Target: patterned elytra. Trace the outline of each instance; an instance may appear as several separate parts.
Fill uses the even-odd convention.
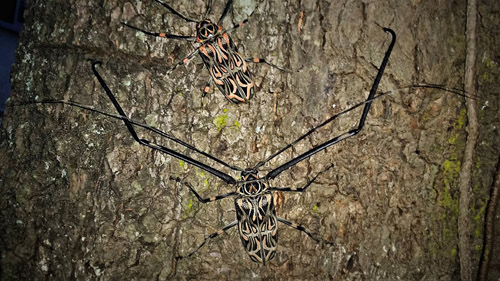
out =
[[[272,192],[268,189],[269,185],[258,178],[255,172],[248,174],[244,171],[242,174],[244,181],[237,189],[238,196],[235,199],[235,205],[238,224],[238,231],[245,250],[249,255],[252,261],[264,264],[275,256],[278,240],[277,219]]]
[[[220,91],[230,101],[235,103],[246,102],[252,98],[254,91],[254,83],[250,72],[247,67],[246,61],[238,51],[237,47],[232,40],[228,33],[223,32],[223,28],[207,19],[197,24],[197,36],[196,41],[202,44],[199,48],[199,53],[212,79]]]
[[[217,23],[211,21],[207,16],[212,7],[208,7],[203,20],[199,21],[186,17],[165,3],[158,0],[156,1],[177,16],[188,22],[196,22],[196,37],[190,36],[173,34],[162,32],[155,32],[147,31],[124,22],[123,25],[151,36],[195,42],[200,44],[195,50],[174,66],[171,70],[175,69],[179,65],[186,64],[197,54],[199,54],[210,74],[210,79],[203,90],[203,97],[209,92],[211,83],[215,83],[220,92],[224,95],[226,99],[234,103],[244,103],[249,101],[254,95],[254,82],[246,62],[251,61],[257,63],[265,63],[284,71],[286,71],[260,58],[246,59],[239,53],[237,47],[229,36],[229,32],[243,25],[247,20],[235,25],[231,29],[226,30],[220,25],[232,6],[233,0],[228,0],[221,16]]]

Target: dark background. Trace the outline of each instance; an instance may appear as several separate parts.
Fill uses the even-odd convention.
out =
[[[18,40],[18,34],[21,30],[23,21],[22,16],[24,1],[20,0],[5,0],[1,2],[0,11],[0,122],[1,124],[1,119],[5,110],[5,102],[10,93],[10,71],[11,67],[14,62],[14,51],[17,46]]]

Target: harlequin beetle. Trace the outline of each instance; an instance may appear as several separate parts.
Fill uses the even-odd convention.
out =
[[[212,8],[208,5],[204,20],[199,21],[186,17],[165,3],[155,0],[171,12],[188,22],[196,22],[196,36],[188,36],[172,34],[160,32],[152,32],[144,30],[124,22],[122,22],[123,25],[151,36],[195,42],[201,44],[184,59],[176,64],[171,70],[175,69],[179,65],[186,64],[197,54],[199,54],[210,74],[210,78],[203,90],[203,97],[209,92],[211,83],[214,83],[222,94],[230,101],[234,103],[242,103],[247,102],[253,97],[255,85],[252,74],[248,68],[247,62],[261,63],[265,63],[280,70],[288,72],[286,70],[273,64],[262,58],[244,58],[238,51],[238,49],[229,35],[230,32],[243,25],[249,21],[247,19],[228,30],[224,30],[221,25],[223,20],[232,6],[233,0],[228,0],[221,16],[216,23],[207,18],[208,14]]]

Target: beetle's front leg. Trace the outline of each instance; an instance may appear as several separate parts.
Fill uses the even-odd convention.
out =
[[[215,201],[223,199],[228,197],[237,195],[237,193],[233,191],[225,194],[219,195],[214,196],[205,198],[201,197],[194,189],[191,185],[183,181],[179,178],[175,177],[170,177],[170,179],[186,185],[201,203],[206,203]]]

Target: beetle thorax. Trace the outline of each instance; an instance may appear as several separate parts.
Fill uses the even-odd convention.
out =
[[[268,189],[268,185],[264,182],[264,180],[259,178],[256,171],[245,171],[243,172],[242,173],[242,179],[245,181],[239,185],[237,189],[237,192],[245,196],[257,196],[261,194],[267,190]]]
[[[196,27],[197,33],[197,41],[199,42],[203,42],[210,39],[218,34],[222,29],[222,27],[212,22],[208,19],[206,19],[199,22]]]

